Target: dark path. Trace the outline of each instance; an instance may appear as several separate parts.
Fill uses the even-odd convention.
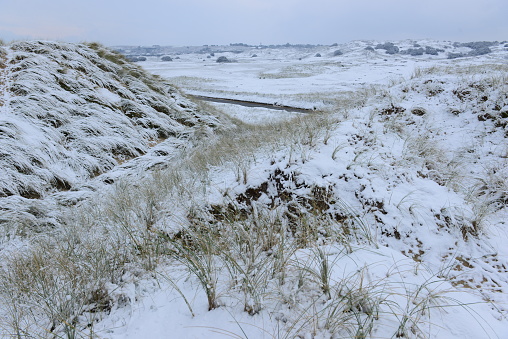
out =
[[[196,95],[192,95],[194,98],[205,101],[220,103],[232,104],[239,105],[247,107],[258,107],[276,110],[298,113],[310,113],[314,112],[314,110],[281,105],[264,103],[258,102],[239,100],[222,98],[218,98]]]

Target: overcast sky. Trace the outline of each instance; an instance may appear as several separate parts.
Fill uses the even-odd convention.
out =
[[[353,40],[390,40],[426,38],[451,41],[508,40],[508,0],[276,0],[65,0],[0,0],[0,39],[7,41],[14,39],[38,38],[73,42],[96,41],[108,45],[192,45],[237,43],[260,44],[307,43],[320,44],[344,43]]]

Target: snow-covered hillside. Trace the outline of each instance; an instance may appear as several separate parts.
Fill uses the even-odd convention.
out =
[[[0,286],[0,334],[5,337],[192,338],[508,338],[508,171],[508,51],[503,43],[490,44],[491,53],[475,52],[485,44],[467,45],[422,40],[388,43],[359,41],[337,46],[319,46],[314,50],[280,48],[256,50],[256,57],[232,53],[237,62],[222,65],[192,52],[166,63],[150,57],[139,65],[165,78],[151,78],[132,64],[108,65],[138,71],[136,78],[150,78],[148,86],[121,87],[96,86],[92,106],[107,116],[99,125],[118,113],[114,92],[130,91],[147,110],[147,120],[159,116],[151,100],[175,102],[168,117],[190,114],[177,132],[153,148],[196,140],[191,147],[162,156],[150,152],[155,128],[151,125],[124,146],[141,144],[144,155],[122,153],[126,162],[93,180],[77,171],[70,191],[52,192],[46,188],[42,199],[28,199],[14,195],[3,198]],[[173,90],[150,92],[151,87],[163,86],[158,81],[176,82],[187,93],[318,109],[308,114],[216,103],[200,103],[199,109]],[[63,49],[89,53],[99,65],[116,56],[102,48],[48,43],[19,43],[48,50],[42,55],[60,55],[65,61]],[[42,148],[57,128],[41,118],[35,139],[21,138],[8,147]],[[202,111],[229,116],[234,123],[204,138],[191,137],[220,124]],[[7,89],[13,87],[11,60],[19,53],[14,46],[5,47],[7,66],[1,75]],[[84,82],[64,97],[69,107],[79,106],[89,89]],[[101,135],[90,136],[70,123],[82,136],[80,147],[100,142]],[[38,106],[43,99],[30,103],[30,91],[19,99]],[[58,179],[71,172],[64,161]],[[4,102],[16,102],[10,92],[4,95]],[[103,159],[119,157],[110,148]],[[53,93],[57,90],[41,85],[40,91]],[[37,64],[27,77],[39,76]],[[122,145],[122,133],[110,137]],[[85,199],[74,199],[89,186]],[[138,121],[126,113],[121,118]],[[23,217],[10,212],[21,209]]]
[[[186,142],[199,128],[217,125],[217,120],[198,111],[194,104],[180,95],[172,86],[148,74],[141,69],[127,62],[119,55],[113,53],[96,44],[88,46],[36,41],[32,42],[20,42],[3,48],[6,67],[2,71],[2,89],[3,103],[0,116],[0,196],[20,195],[29,198],[39,198],[54,190],[69,190],[96,176],[106,172],[126,161],[150,152],[169,153],[171,146],[153,150],[154,146],[162,142],[175,146]]]

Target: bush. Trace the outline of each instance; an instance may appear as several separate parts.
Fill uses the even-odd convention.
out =
[[[397,46],[393,46],[393,47],[386,49],[386,54],[393,54],[391,55],[399,53],[399,48]]]
[[[457,47],[469,47],[469,48],[477,50],[478,49],[484,49],[492,46],[496,44],[495,42],[482,41],[479,41],[475,42],[460,43]]]
[[[412,56],[420,56],[424,54],[424,49],[422,48],[409,48],[408,50],[404,51],[403,50],[403,54],[408,54]]]
[[[374,51],[374,48],[370,46],[369,46],[365,48],[365,50],[370,51]]]
[[[448,54],[447,58],[450,59],[454,59],[463,57],[467,56],[463,53],[448,53]]]
[[[491,49],[489,47],[493,46],[497,44],[497,42],[479,41],[475,42],[459,43],[454,43],[454,47],[467,47],[473,50],[466,55],[462,53],[451,53],[452,57],[451,58],[461,57],[466,56],[476,56],[483,55],[491,53]],[[448,58],[450,58],[450,54],[449,53]]]
[[[163,61],[172,61],[173,59],[169,56],[164,56],[160,59]]]
[[[126,56],[126,59],[131,62],[147,61],[146,57],[140,56]]]
[[[452,59],[470,56],[478,56],[487,54],[491,53],[491,49],[488,47],[479,47],[472,50],[468,53],[467,54],[463,53],[448,53],[448,59]]]
[[[467,54],[470,56],[476,56],[483,55],[491,53],[491,49],[488,47],[482,47],[474,49]]]
[[[392,43],[391,42],[387,42],[384,44],[380,44],[376,45],[375,49],[383,49],[385,50],[387,54],[395,54],[399,53],[399,48]]]
[[[438,55],[438,52],[444,52],[444,50],[433,48],[435,47],[426,46],[425,49],[425,54],[434,55]]]
[[[386,49],[386,54],[395,54],[399,53],[399,48],[397,46],[393,46],[393,47]]]
[[[335,56],[339,56],[343,54],[344,53],[339,50],[335,50],[337,51],[334,51],[333,55]]]
[[[321,55],[322,54],[318,53],[314,56],[317,57],[321,57]]]
[[[391,42],[387,42],[383,44],[377,44],[375,48],[376,49],[385,49],[385,50],[395,47],[395,45]]]
[[[231,62],[228,58],[224,56],[221,56],[217,58],[216,62],[219,63],[229,63]]]

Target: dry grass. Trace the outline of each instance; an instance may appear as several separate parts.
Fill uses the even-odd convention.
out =
[[[64,224],[62,230],[33,240],[31,245],[23,250],[1,256],[3,264],[0,273],[1,288],[0,292],[4,299],[4,322],[0,323],[1,334],[20,338],[29,337],[45,337],[53,333],[72,337],[83,330],[88,326],[93,327],[95,321],[111,308],[111,301],[104,287],[106,282],[117,282],[122,274],[121,267],[127,262],[122,244],[109,238],[107,234],[100,232],[95,225],[84,223],[89,217],[82,215]],[[89,324],[82,324],[83,319],[88,319]]]
[[[416,79],[435,74],[446,74],[463,76],[468,77],[472,77],[487,74],[491,74],[499,76],[506,78],[508,71],[508,65],[499,63],[487,63],[479,65],[461,65],[459,60],[456,65],[452,65],[440,66],[438,65],[425,68],[416,67],[414,71],[410,78],[411,79]]]
[[[155,172],[136,182],[118,181],[103,198],[62,210],[64,216],[47,236],[39,237],[26,234],[30,247],[21,252],[3,257],[3,269],[0,273],[1,293],[5,302],[7,318],[1,326],[5,334],[22,336],[26,334],[43,337],[48,333],[61,336],[90,334],[95,320],[107,313],[110,306],[116,302],[103,287],[105,282],[118,282],[119,274],[129,266],[135,265],[146,271],[154,271],[161,262],[172,257],[185,266],[201,283],[207,295],[210,310],[217,307],[221,295],[242,293],[246,312],[253,314],[260,312],[265,305],[265,298],[274,280],[284,284],[288,260],[297,248],[312,246],[320,239],[321,230],[333,237],[333,224],[317,216],[302,215],[292,219],[292,230],[288,228],[287,220],[276,216],[270,209],[260,206],[256,213],[245,219],[242,206],[228,207],[221,214],[212,216],[207,212],[199,217],[178,219],[184,224],[195,225],[179,238],[167,230],[165,225],[171,218],[171,206],[192,210],[193,205],[200,205],[201,193],[206,193],[208,171],[214,166],[230,166],[242,168],[243,181],[247,180],[247,170],[262,150],[271,152],[285,148],[290,149],[299,144],[310,149],[327,139],[326,133],[337,123],[337,119],[321,113],[294,118],[290,123],[275,123],[264,126],[253,126],[233,120],[210,140],[197,142],[196,147],[180,156],[169,169]],[[224,277],[224,268],[231,279],[244,279],[239,290],[230,290],[216,277]],[[220,112],[205,103],[200,103],[200,110],[221,116]],[[209,222],[203,223],[202,218],[213,217],[219,229],[211,233]],[[271,267],[264,276],[253,274],[261,268]],[[278,256],[266,257],[269,251],[280,253]],[[24,303],[18,304],[18,298],[23,298]],[[92,319],[83,324],[83,319]],[[193,247],[189,250],[189,240]]]

